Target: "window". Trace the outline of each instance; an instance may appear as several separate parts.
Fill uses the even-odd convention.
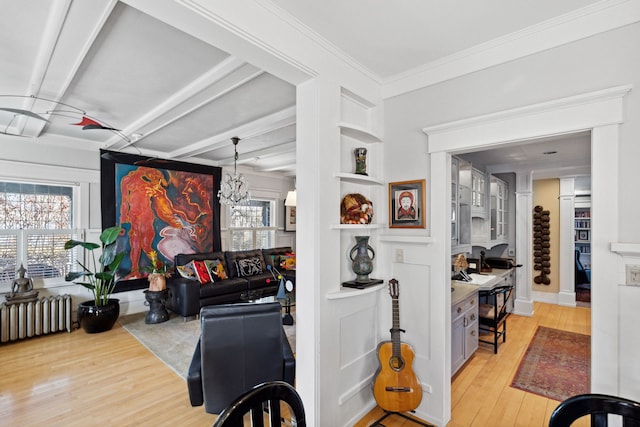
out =
[[[27,270],[26,276],[35,279],[59,278],[65,275],[72,261],[70,252],[64,249],[64,242],[75,237],[73,233],[73,198],[74,188],[69,186],[11,182],[0,182],[0,283],[12,283],[15,277],[16,271],[22,264]]]
[[[230,250],[236,251],[241,250],[258,249],[269,248],[274,246],[276,228],[274,219],[275,201],[254,199],[241,206],[229,207],[229,234]]]

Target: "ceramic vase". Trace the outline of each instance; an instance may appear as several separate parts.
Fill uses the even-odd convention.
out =
[[[373,271],[373,260],[375,257],[375,252],[372,247],[368,244],[369,236],[355,236],[356,244],[350,251],[350,258],[352,261],[352,269],[356,276],[356,282],[365,283],[370,281],[368,275]],[[372,255],[368,255],[370,251]]]
[[[366,162],[367,148],[356,148],[354,151],[356,168],[355,169],[355,174],[367,175],[366,168]]]

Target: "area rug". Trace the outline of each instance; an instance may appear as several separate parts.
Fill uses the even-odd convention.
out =
[[[521,361],[511,386],[529,392],[560,401],[577,394],[588,393],[590,389],[590,336],[539,326],[531,341],[527,350]]]
[[[167,322],[156,324],[145,324],[145,313],[137,313],[120,317],[118,322],[145,347],[159,359],[183,378],[185,379],[191,359],[200,334],[200,320],[195,320],[184,322],[182,317],[172,314]],[[293,326],[283,325],[292,348],[295,353],[295,321]],[[294,320],[296,313],[292,313]]]

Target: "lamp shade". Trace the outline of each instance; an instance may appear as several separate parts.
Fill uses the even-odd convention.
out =
[[[289,191],[286,197],[285,202],[285,206],[296,206],[296,202],[297,196],[295,189],[294,191]]]

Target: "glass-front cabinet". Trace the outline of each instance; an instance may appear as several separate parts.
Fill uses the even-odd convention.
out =
[[[472,169],[472,192],[471,196],[472,212],[472,216],[485,218],[486,214],[486,177],[485,173],[476,169]]]
[[[458,159],[452,156],[451,173],[451,246],[455,248],[458,244],[458,205],[457,201],[458,197]]]
[[[508,187],[506,182],[494,176],[491,176],[490,185],[490,238],[492,244],[507,243],[508,223]]]
[[[451,239],[452,253],[465,252],[469,252],[471,248],[471,215],[472,183],[472,168],[470,163],[460,158],[454,157],[452,159],[451,196]]]

